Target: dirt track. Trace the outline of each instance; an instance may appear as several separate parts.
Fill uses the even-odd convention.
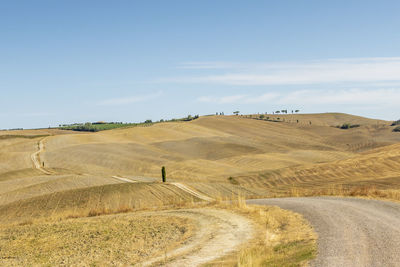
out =
[[[190,194],[196,197],[205,201],[213,201],[213,199],[199,192],[195,191],[192,189],[181,183],[176,182],[172,182],[174,183],[170,183],[173,185]]]
[[[33,164],[35,168],[46,174],[51,174],[50,172],[44,169],[40,160],[40,153],[44,152],[45,148],[44,147],[44,141],[46,137],[42,139],[38,142],[38,151],[37,151],[32,154],[31,155],[31,159]]]
[[[139,263],[138,266],[182,266],[198,266],[223,256],[237,249],[239,245],[243,244],[253,237],[253,227],[251,222],[246,218],[228,211],[209,209],[191,209],[187,210],[181,210],[161,212],[157,212],[157,215],[175,216],[184,218],[188,218],[194,221],[197,225],[197,229],[194,236],[182,246],[159,257],[157,257],[145,262]]]
[[[311,264],[311,266],[338,266],[342,267],[361,266],[400,266],[400,204],[381,201],[350,198],[316,197],[311,198],[293,198],[271,199],[249,200],[248,203],[253,204],[276,205],[282,208],[292,210],[304,215],[314,227],[318,235],[318,256]]]

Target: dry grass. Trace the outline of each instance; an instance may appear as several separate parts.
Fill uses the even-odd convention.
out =
[[[266,172],[260,172],[233,177],[240,185],[250,190],[253,188],[264,188],[268,193],[267,197],[278,197],[292,195],[296,195],[295,191],[302,191],[301,195],[309,194],[310,195],[324,194],[333,195],[340,188],[344,189],[346,194],[351,194],[355,195],[358,190],[360,194],[364,194],[365,188],[372,192],[378,190],[385,192],[390,192],[390,190],[400,190],[400,143],[358,154],[349,159],[334,161],[327,163],[312,164],[295,166]]]
[[[29,222],[14,226],[0,226],[0,257],[2,266],[21,266],[44,265],[53,266],[57,265],[80,266],[91,266],[132,265],[152,255],[162,254],[178,245],[191,235],[192,227],[190,220],[171,216],[169,217],[143,213],[124,214],[46,222]]]
[[[11,178],[1,181],[0,182],[0,205],[3,205],[24,199],[37,197],[59,192],[76,189],[81,189],[91,187],[115,184],[121,183],[116,179],[93,176],[83,176],[67,174],[51,175],[45,175],[41,172],[39,175],[34,172],[25,172],[24,177],[18,178]]]
[[[259,236],[250,246],[241,250],[239,254],[236,266],[305,266],[312,259],[316,256],[316,236],[309,224],[298,214],[275,207],[252,207],[249,212],[251,215],[260,225]]]
[[[40,138],[45,137],[50,135],[0,135],[0,140],[11,139],[22,138],[29,139]]]
[[[91,215],[114,214],[122,211],[141,210],[146,210],[176,207],[183,206],[198,201],[191,195],[170,184],[154,183],[122,183],[101,186],[62,191],[17,201],[4,205],[0,205],[0,222],[4,224],[7,223],[14,223],[32,219],[37,219],[49,217],[85,217]]]
[[[336,196],[357,197],[361,197],[375,199],[387,200],[396,201],[400,201],[400,189],[377,189],[375,185],[359,186],[349,186],[337,185],[329,188],[315,189],[309,189],[293,188],[286,196],[294,197],[321,196]]]

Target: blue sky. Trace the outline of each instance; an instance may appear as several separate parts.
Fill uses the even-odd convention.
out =
[[[205,1],[12,1],[0,1],[0,128],[29,128],[53,126],[64,123],[105,120],[130,122],[180,117],[190,114],[211,114],[221,110],[228,114],[237,109],[244,113],[269,112],[279,109],[299,109],[304,112],[344,112],[390,120],[400,118],[398,105],[400,97],[400,1]]]

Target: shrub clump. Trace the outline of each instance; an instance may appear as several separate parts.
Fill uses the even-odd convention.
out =
[[[184,121],[191,121],[199,118],[199,115],[195,115],[194,117],[190,115],[186,116],[188,117],[181,119]]]
[[[229,177],[228,180],[231,184],[238,185],[239,185],[239,183],[235,178],[231,177]]]
[[[337,128],[343,129],[347,129],[359,127],[361,126],[359,124],[355,124],[345,123],[340,126],[337,126]]]
[[[392,130],[395,132],[400,132],[400,126],[398,126]]]
[[[400,120],[396,120],[398,121],[394,121],[391,125],[392,126],[400,125]]]
[[[82,131],[97,132],[98,130],[98,128],[91,123],[86,123],[82,125],[77,125],[71,128],[71,130],[78,131]]]

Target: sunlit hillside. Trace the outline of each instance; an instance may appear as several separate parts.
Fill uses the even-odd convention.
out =
[[[58,135],[49,137],[44,140],[46,150],[41,156],[47,168],[82,174],[159,177],[160,169],[164,164],[167,168],[169,178],[190,181],[203,181],[218,180],[240,173],[268,170],[303,164],[324,162],[352,157],[357,152],[397,142],[400,138],[398,134],[391,132],[388,123],[361,118],[342,114],[335,115],[315,115],[315,121],[322,121],[325,116],[330,125],[339,125],[343,123],[355,121],[363,126],[357,128],[344,130],[328,126],[313,125],[297,123],[260,121],[241,117],[215,116],[201,118],[192,122],[162,123],[147,127],[141,127],[113,130],[93,134],[89,133],[69,135]]]
[[[240,193],[249,196],[269,196],[274,192],[287,192],[293,187],[315,187],[332,184],[376,183],[392,185],[390,178],[398,175],[397,146],[392,144],[400,142],[400,134],[393,132],[389,122],[336,113],[324,114],[266,115],[261,120],[259,115],[239,116],[207,116],[188,122],[164,122],[145,127],[122,128],[94,133],[81,133],[52,129],[1,132],[0,204],[18,210],[14,205],[24,207],[30,203],[56,200],[66,206],[76,207],[82,204],[73,202],[78,191],[82,194],[92,194],[92,199],[108,199],[109,192],[134,195],[129,197],[123,196],[131,207],[154,202],[151,190],[140,189],[140,194],[131,194],[145,182],[149,188],[158,187],[156,201],[169,203],[183,201],[189,197],[187,193],[170,184],[159,187],[161,166],[167,166],[167,182],[180,182],[209,197],[225,197]],[[350,129],[342,129],[335,127],[346,123],[360,125]],[[37,169],[32,161],[34,152],[43,169]],[[105,208],[110,205],[116,208],[114,203],[103,201],[100,206]],[[82,205],[82,209],[88,209],[87,203]],[[121,188],[133,188],[125,191]],[[28,199],[37,200],[20,202]]]

